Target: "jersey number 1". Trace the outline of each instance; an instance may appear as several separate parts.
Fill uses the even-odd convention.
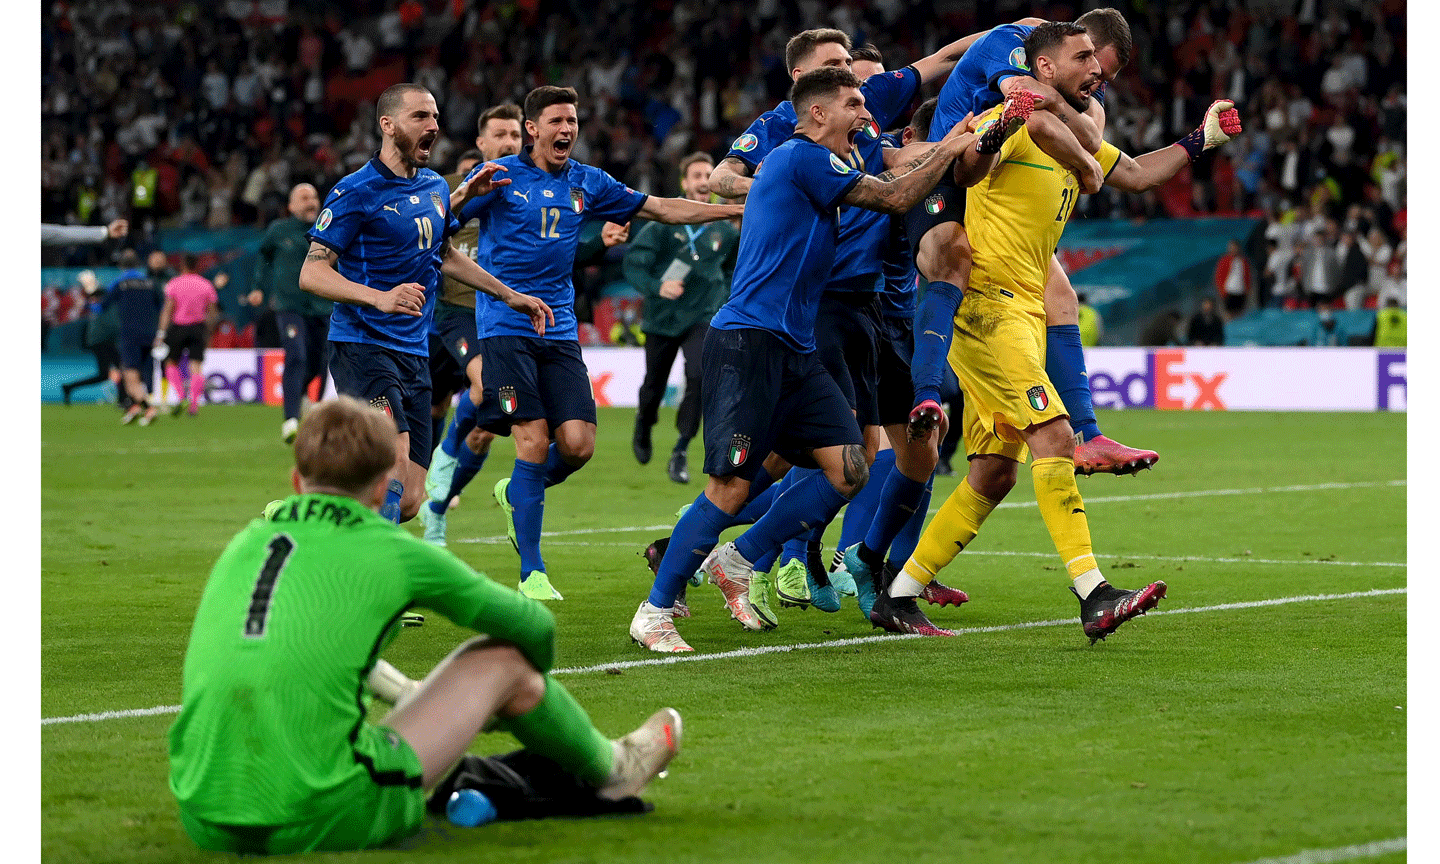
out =
[[[275,586],[279,576],[295,548],[295,543],[288,535],[279,534],[268,545],[269,553],[259,573],[252,595],[243,633],[248,638],[259,638],[265,635],[269,612]]]

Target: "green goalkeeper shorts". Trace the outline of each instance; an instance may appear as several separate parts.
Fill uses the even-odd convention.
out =
[[[365,771],[338,789],[327,791],[325,799],[336,803],[318,817],[277,826],[231,825],[208,822],[180,809],[181,822],[190,838],[202,849],[243,854],[288,854],[313,851],[346,851],[380,847],[403,839],[419,831],[425,815],[425,798],[417,780],[423,773],[419,758],[402,738],[394,745],[390,736],[400,737],[387,728],[366,724],[361,728],[356,750],[372,759],[373,771]]]

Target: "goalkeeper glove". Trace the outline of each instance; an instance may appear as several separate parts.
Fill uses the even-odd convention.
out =
[[[1174,145],[1185,148],[1191,163],[1203,152],[1227,142],[1242,131],[1240,117],[1231,100],[1217,100],[1207,110],[1204,119],[1198,128]]]

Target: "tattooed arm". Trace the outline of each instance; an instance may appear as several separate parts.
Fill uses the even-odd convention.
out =
[[[404,283],[384,292],[349,280],[337,272],[338,253],[325,245],[312,241],[299,275],[299,286],[302,290],[330,300],[373,307],[382,312],[418,317],[422,315],[425,301],[424,287],[416,283]]]
[[[732,199],[747,194],[752,183],[751,170],[746,163],[735,157],[726,157],[713,169],[709,179],[710,190],[721,197]]]
[[[903,214],[932,190],[953,159],[976,140],[974,134],[963,131],[965,123],[958,123],[938,144],[898,167],[876,176],[864,175],[844,198],[846,203],[872,210],[894,214]]]

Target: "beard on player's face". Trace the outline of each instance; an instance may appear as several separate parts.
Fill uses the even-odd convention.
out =
[[[401,156],[402,160],[413,167],[426,167],[430,159],[431,151],[438,136],[438,130],[423,130],[411,138],[398,124],[394,131],[394,139],[396,150]]]

